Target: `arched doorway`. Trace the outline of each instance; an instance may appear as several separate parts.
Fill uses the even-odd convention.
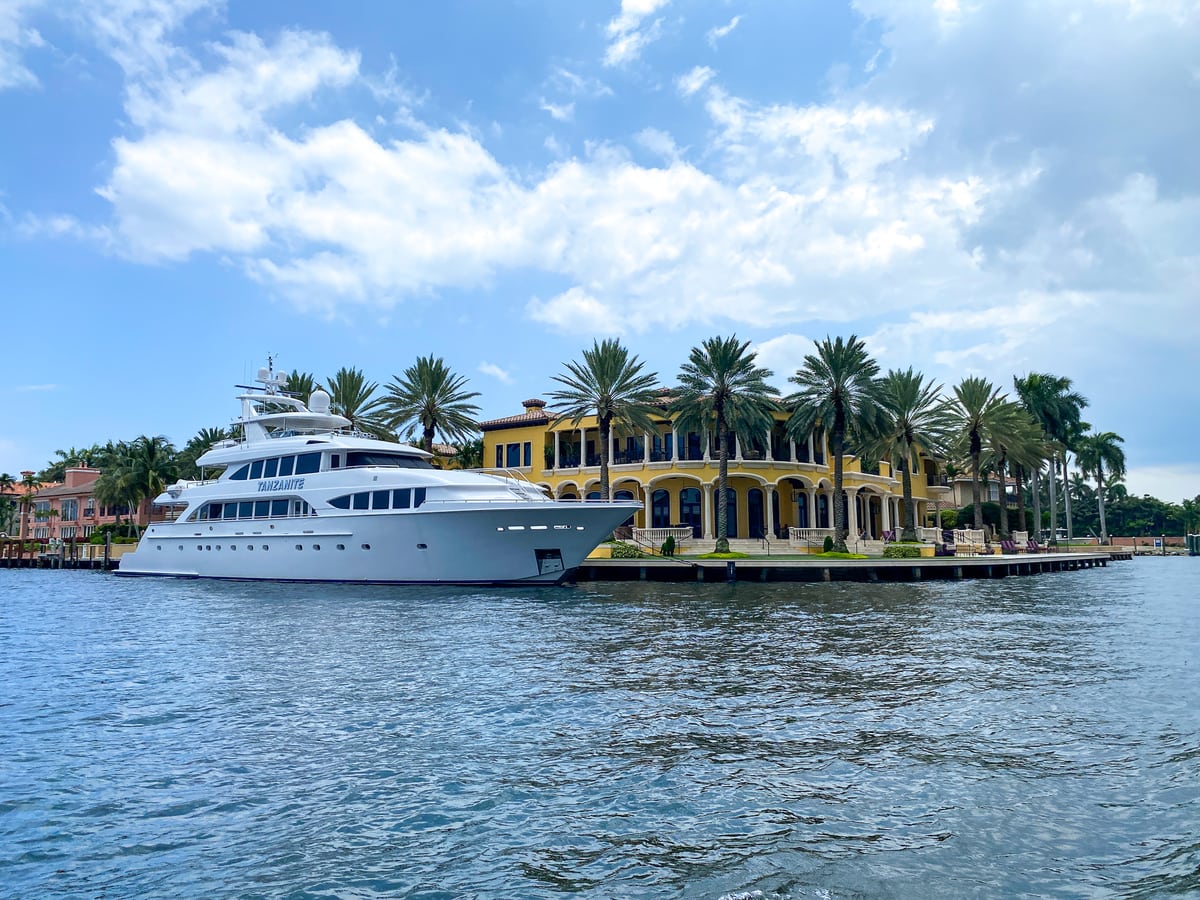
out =
[[[817,523],[816,527],[823,528],[830,528],[830,505],[828,495],[822,493],[817,500]]]
[[[765,535],[765,512],[763,492],[760,488],[750,488],[747,493],[747,500],[748,536],[753,539],[762,539]]]
[[[651,528],[666,528],[672,524],[670,514],[670,495],[668,491],[663,489],[654,490],[651,496]]]
[[[633,492],[626,490],[618,490],[613,495],[613,499],[618,500],[631,500],[635,499]],[[622,524],[622,527],[633,527],[635,514],[631,514]]]
[[[700,538],[703,534],[701,491],[697,488],[686,488],[680,491],[680,523],[691,526],[693,530],[693,538]]]

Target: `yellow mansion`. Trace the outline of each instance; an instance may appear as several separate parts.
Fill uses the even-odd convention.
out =
[[[769,434],[731,436],[728,472],[728,531],[730,539],[814,541],[832,533],[833,471],[824,433],[818,430],[802,442],[789,441],[785,433],[786,415],[780,413]],[[677,430],[665,412],[653,433],[624,433],[614,428],[609,447],[610,488],[613,498],[640,499],[645,507],[630,524],[637,530],[650,529],[654,540],[661,541],[664,528],[676,533],[685,527],[696,540],[715,539],[718,484],[717,440],[712,435]],[[557,498],[598,498],[600,477],[599,430],[594,415],[573,425],[571,419],[548,414],[544,400],[530,399],[521,414],[482,423],[485,466],[516,471]],[[903,497],[901,475],[884,462],[873,466],[847,455],[844,468],[849,540],[880,540],[885,533],[903,526]],[[948,495],[933,461],[922,457],[911,476],[918,525],[933,517]]]

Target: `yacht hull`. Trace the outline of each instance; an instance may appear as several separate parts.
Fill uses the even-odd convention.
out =
[[[557,583],[570,575],[598,543],[642,506],[633,501],[547,502],[431,503],[414,512],[360,513],[278,520],[158,523],[148,527],[136,551],[122,558],[117,574],[127,576],[167,576],[248,580],[389,583],[508,584]]]

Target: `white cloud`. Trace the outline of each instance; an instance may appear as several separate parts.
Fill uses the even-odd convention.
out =
[[[555,120],[564,122],[571,121],[574,115],[574,110],[575,106],[573,102],[562,104],[554,104],[543,98],[540,101],[540,108],[548,113]]]
[[[664,131],[653,128],[646,128],[636,134],[633,139],[646,150],[669,161],[673,161],[678,158],[679,152],[671,135]]]
[[[47,392],[56,391],[59,386],[53,383],[19,385],[13,388],[14,392],[22,393],[35,392]]]
[[[38,85],[38,79],[25,64],[22,58],[25,49],[45,46],[45,42],[40,33],[27,23],[27,17],[34,8],[41,5],[40,0],[10,0],[0,6],[0,89],[33,87]]]
[[[714,70],[706,66],[697,66],[675,79],[676,86],[680,94],[685,97],[691,96],[703,88],[715,75]]]
[[[752,348],[757,354],[756,363],[773,370],[774,376],[771,381],[785,393],[795,388],[786,380],[803,366],[806,356],[815,352],[814,339],[798,334],[786,333],[762,342]]]
[[[651,22],[649,26],[643,27],[644,20],[669,2],[669,0],[622,0],[620,14],[607,25],[606,32],[610,40],[604,56],[604,65],[611,67],[625,66],[639,58],[643,49],[661,36],[661,19]]]
[[[505,384],[513,384],[513,379],[509,372],[499,366],[486,361],[481,361],[477,368],[479,372],[494,378]]]
[[[740,15],[736,15],[724,26],[715,27],[709,30],[706,35],[707,41],[712,48],[716,50],[717,42],[730,34],[738,25],[743,17]]]
[[[1200,466],[1183,464],[1179,465],[1133,466],[1128,468],[1125,480],[1126,486],[1130,495],[1139,497],[1147,494],[1168,502],[1179,503],[1184,499],[1193,499],[1200,495]]]

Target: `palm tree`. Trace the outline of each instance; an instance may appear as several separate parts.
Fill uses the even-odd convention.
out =
[[[125,483],[131,510],[138,507],[148,517],[151,500],[164,491],[167,485],[179,476],[175,458],[175,449],[165,436],[150,437],[142,435],[129,445],[129,452],[124,463],[122,476]],[[135,519],[135,529],[139,528]]]
[[[454,455],[454,462],[462,469],[477,469],[483,466],[484,441],[482,437],[473,437],[459,444]]]
[[[1071,391],[1072,379],[1043,373],[1030,373],[1022,377],[1014,377],[1014,385],[1022,404],[1035,421],[1040,424],[1047,438],[1058,443],[1064,459],[1064,480],[1066,453],[1080,426],[1081,410],[1089,404],[1081,394]],[[1055,498],[1058,450],[1052,455],[1049,473],[1051,528],[1051,542],[1057,542],[1057,507]],[[1041,529],[1040,501],[1035,470],[1032,481],[1034,500],[1034,512],[1038,528]]]
[[[288,394],[299,398],[306,403],[318,386],[314,376],[310,373],[304,373],[293,369],[283,387],[283,391]]]
[[[774,375],[770,370],[755,365],[756,353],[747,353],[750,341],[740,342],[735,335],[727,338],[713,337],[705,340],[691,351],[688,361],[682,365],[679,374],[680,386],[671,404],[671,412],[676,415],[677,428],[715,429],[718,441],[717,553],[728,553],[728,478],[729,432],[744,435],[762,435],[769,431],[773,423],[772,413],[778,409],[778,390],[765,381]]]
[[[1010,464],[1019,471],[1026,465],[1039,463],[1044,446],[1040,427],[1017,404],[1012,404],[1011,419],[1001,429],[989,428],[986,435],[985,455],[987,464],[994,468],[1000,485],[999,520],[998,534],[1002,540],[1010,537],[1007,500],[1007,471]],[[1019,477],[1017,491],[1020,530],[1024,530],[1023,511],[1023,499]]]
[[[229,439],[231,435],[228,430],[219,427],[213,428],[203,428],[193,437],[186,444],[176,460],[180,477],[199,478],[201,474],[196,464],[196,460],[218,442]]]
[[[983,528],[980,475],[982,471],[985,446],[1003,445],[1020,427],[1021,411],[1001,390],[982,377],[969,376],[954,388],[954,398],[948,402],[950,410],[958,422],[960,455],[969,460],[972,482],[973,527]]]
[[[594,340],[592,349],[583,351],[583,361],[564,363],[565,372],[552,378],[565,387],[551,392],[550,397],[558,414],[571,419],[572,425],[576,427],[585,416],[595,415],[598,421],[600,444],[600,491],[602,499],[609,499],[609,442],[612,428],[617,425],[650,432],[656,428],[652,416],[655,412],[657,373],[643,373],[644,364],[616,339],[606,339],[600,343]]]
[[[360,369],[343,367],[326,383],[331,401],[331,411],[348,419],[353,428],[384,440],[395,440],[395,436],[380,415],[382,399],[374,396],[378,382],[367,382]]]
[[[0,474],[0,531],[7,535],[13,530],[13,523],[17,506],[16,502],[10,495],[14,494],[17,482],[11,474],[5,472]]]
[[[477,433],[479,425],[476,419],[480,407],[470,401],[481,394],[464,390],[467,379],[452,372],[440,357],[418,357],[415,364],[405,369],[403,376],[394,376],[380,407],[388,414],[388,423],[393,430],[420,427],[422,448],[432,454],[435,434],[440,434],[445,442],[451,443],[467,441]]]
[[[1094,476],[1096,481],[1101,543],[1108,544],[1108,538],[1105,513],[1105,483],[1106,475],[1118,480],[1124,476],[1126,462],[1124,453],[1119,444],[1123,443],[1123,438],[1111,431],[1086,435],[1080,442],[1077,453],[1077,459],[1085,475]]]
[[[843,457],[849,441],[859,446],[870,443],[883,431],[886,416],[880,401],[880,389],[876,379],[879,369],[878,364],[868,355],[864,343],[853,334],[845,343],[841,338],[816,342],[817,354],[806,354],[804,366],[788,379],[801,388],[784,400],[793,411],[787,427],[791,440],[803,440],[819,421],[828,433],[834,468],[834,550],[846,553],[846,526]]]
[[[883,433],[864,452],[874,458],[888,459],[893,468],[901,470],[905,519],[900,539],[906,541],[916,541],[916,509],[912,496],[912,468],[917,463],[919,451],[944,456],[947,438],[953,427],[953,421],[940,397],[941,388],[910,367],[907,371],[890,370],[879,383],[879,401],[886,413]]]

